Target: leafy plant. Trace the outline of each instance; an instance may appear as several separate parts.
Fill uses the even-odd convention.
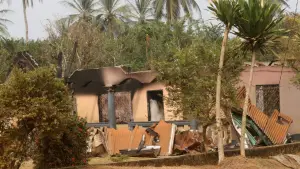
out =
[[[169,56],[169,60],[159,60],[156,64],[156,68],[160,75],[160,79],[167,85],[168,96],[166,97],[167,103],[170,107],[174,107],[173,112],[175,117],[179,116],[185,119],[191,119],[195,118],[204,126],[208,126],[215,123],[215,114],[211,113],[212,108],[215,106],[215,99],[216,91],[215,81],[218,71],[218,59],[219,54],[218,50],[220,43],[213,43],[209,40],[200,38],[193,41],[191,45],[183,48],[179,50],[175,48],[174,55]],[[238,82],[239,77],[239,73],[243,70],[242,66],[243,58],[241,52],[234,48],[240,43],[235,40],[230,41],[231,46],[226,55],[226,59],[224,63],[224,70],[222,82],[221,103],[221,107],[226,110],[235,104],[235,86]],[[231,119],[225,119],[229,121]]]
[[[3,146],[0,152],[0,168],[8,169],[13,168],[19,168],[20,164],[28,158],[32,158],[37,168],[43,168],[60,167],[80,164],[84,164],[86,159],[85,153],[87,148],[86,140],[87,136],[85,125],[85,120],[79,119],[73,112],[72,103],[67,88],[61,80],[55,78],[55,72],[49,68],[40,68],[30,72],[24,73],[19,70],[15,69],[9,79],[5,84],[0,86],[0,141]]]

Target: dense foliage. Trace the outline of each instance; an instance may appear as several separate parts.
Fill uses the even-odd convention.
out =
[[[25,74],[19,70],[15,69],[9,79],[5,84],[0,86],[0,140],[1,144],[0,159],[0,168],[18,168],[22,162],[28,158],[32,158],[36,164],[36,168],[44,168],[59,167],[85,163],[87,145],[86,141],[87,135],[85,126],[86,124],[85,120],[81,119],[74,115],[72,108],[72,103],[67,88],[61,80],[55,78],[55,73],[50,68],[40,68]]]
[[[218,71],[219,50],[220,43],[217,42],[213,43],[207,39],[199,37],[199,39],[194,40],[191,45],[182,49],[176,51],[174,55],[171,56],[169,61],[164,61],[160,60],[157,64],[157,68],[160,74],[161,80],[163,80],[168,86],[169,95],[167,99],[168,103],[173,107],[177,107],[174,111],[176,116],[181,116],[187,119],[193,118],[197,118],[204,126],[212,124],[215,122],[214,114],[211,114],[211,110],[215,107],[215,83]],[[236,39],[229,42],[232,47],[231,47],[227,53],[223,71],[222,95],[221,104],[224,110],[235,105],[235,86],[238,82],[239,73],[242,71],[243,56],[240,51],[233,49],[238,44]]]

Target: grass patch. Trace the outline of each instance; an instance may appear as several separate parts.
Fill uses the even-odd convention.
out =
[[[110,160],[114,162],[121,162],[128,161],[129,157],[130,156],[124,155],[116,155],[118,156],[114,156],[110,157]]]

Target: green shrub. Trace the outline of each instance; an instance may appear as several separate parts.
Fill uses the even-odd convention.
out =
[[[0,151],[0,168],[19,168],[20,164],[28,158],[32,158],[35,164],[35,168],[44,168],[61,167],[82,164],[86,163],[87,135],[85,120],[77,117],[73,112],[72,103],[69,93],[63,82],[59,79],[55,78],[55,72],[50,69],[41,68],[25,73],[18,70],[14,70],[12,75],[5,85],[0,85],[0,145],[4,145]]]
[[[65,120],[65,126],[62,128],[58,137],[53,137],[48,135],[42,136],[44,135],[37,136],[35,141],[36,147],[34,155],[32,156],[37,168],[47,168],[67,166],[80,165],[85,165],[87,162],[86,155],[87,145],[86,140],[87,136],[86,123],[85,119],[73,117]]]

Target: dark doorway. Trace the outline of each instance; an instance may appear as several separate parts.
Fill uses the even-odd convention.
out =
[[[155,121],[164,120],[164,112],[163,95],[163,91],[161,90],[154,90],[152,91],[147,91],[147,95],[148,113],[148,121]]]

